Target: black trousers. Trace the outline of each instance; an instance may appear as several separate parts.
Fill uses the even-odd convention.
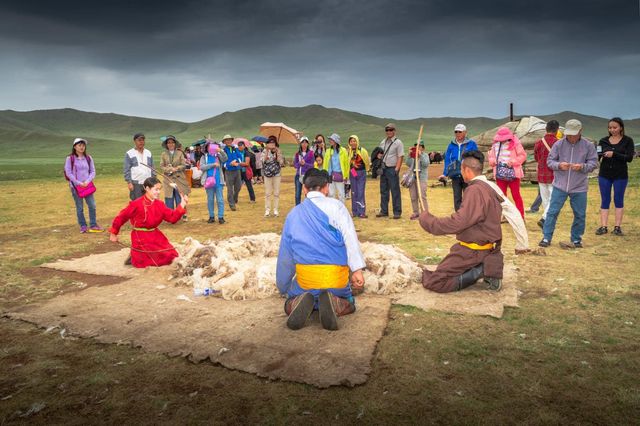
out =
[[[455,178],[451,178],[453,193],[454,207],[455,211],[458,211],[462,202],[463,191],[468,185],[463,179],[462,177],[457,177]]]
[[[380,214],[389,215],[389,204],[390,196],[391,194],[392,202],[393,214],[399,217],[402,213],[401,195],[398,172],[396,172],[395,167],[385,167],[383,173],[380,177],[380,193],[381,197]]]

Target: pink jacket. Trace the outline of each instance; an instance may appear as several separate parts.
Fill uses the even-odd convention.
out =
[[[492,168],[493,166],[493,171],[494,179],[496,174],[497,156],[500,144],[505,144],[502,149],[508,149],[510,153],[510,159],[511,163],[510,166],[514,168],[516,178],[520,179],[524,177],[524,172],[522,166],[525,162],[527,158],[527,154],[518,138],[514,136],[510,142],[494,142],[489,152],[489,163]]]

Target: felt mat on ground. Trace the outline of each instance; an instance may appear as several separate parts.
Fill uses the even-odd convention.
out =
[[[147,269],[153,273],[145,273],[133,279],[109,286],[95,287],[57,297],[43,304],[26,306],[16,312],[6,313],[7,317],[34,323],[43,328],[54,327],[64,328],[69,335],[95,339],[104,343],[126,343],[149,351],[184,357],[196,362],[208,359],[229,368],[256,374],[261,377],[306,383],[323,388],[335,385],[356,385],[366,382],[373,352],[387,325],[390,299],[378,296],[359,297],[356,313],[339,319],[340,330],[332,332],[323,329],[313,315],[309,326],[297,331],[287,329],[282,298],[245,301],[227,301],[213,297],[193,297],[189,289],[167,285],[168,269]]]
[[[515,285],[517,276],[514,266],[505,266],[502,290],[497,292],[489,291],[481,280],[477,283],[461,291],[443,294],[425,290],[420,287],[411,289],[405,293],[393,294],[392,299],[394,304],[411,305],[426,310],[432,309],[446,312],[492,316],[496,318],[501,318],[505,307],[518,307],[518,291]]]
[[[41,267],[53,269],[62,271],[77,272],[96,275],[107,275],[128,278],[137,276],[146,271],[145,269],[138,269],[123,264],[129,255],[131,249],[123,248],[122,250],[97,254],[93,254],[85,257],[67,260],[57,260],[57,261],[40,265]]]

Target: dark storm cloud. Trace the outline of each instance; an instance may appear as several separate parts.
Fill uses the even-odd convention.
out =
[[[462,1],[271,1],[104,2],[92,4],[78,1],[46,2],[4,1],[0,7],[4,25],[0,27],[0,41],[4,95],[1,107],[26,109],[67,106],[192,120],[223,111],[262,104],[301,105],[319,103],[381,115],[407,117],[422,115],[501,115],[507,101],[515,100],[525,109],[538,113],[569,109],[606,115],[612,105],[624,116],[640,113],[631,101],[608,99],[614,94],[638,96],[637,71],[640,67],[638,4],[632,1],[494,2]],[[168,97],[183,108],[177,111],[161,104]]]

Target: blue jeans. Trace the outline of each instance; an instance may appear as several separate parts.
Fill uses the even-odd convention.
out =
[[[554,186],[549,204],[549,209],[544,224],[543,231],[544,239],[550,242],[553,236],[557,219],[559,214],[565,203],[567,198],[569,198],[571,207],[573,211],[574,219],[571,228],[571,242],[581,242],[585,230],[587,199],[587,192],[569,193],[563,191]]]
[[[301,183],[299,177],[300,177],[297,173],[294,178],[295,186],[295,205],[299,205],[301,203],[302,189],[303,184]]]
[[[165,205],[171,209],[174,209],[181,204],[181,198],[180,194],[178,190],[174,188],[172,194],[173,196],[169,198],[165,196]]]
[[[223,189],[223,185],[217,185],[213,187],[206,189],[207,199],[207,206],[210,218],[214,218],[214,203],[218,202],[217,203],[218,211],[218,218],[224,218],[224,208]]]
[[[97,227],[96,214],[96,205],[93,193],[83,199],[78,196],[75,188],[71,188],[71,193],[75,203],[78,224],[82,227],[82,226],[86,227],[87,225],[84,215],[83,204],[83,200],[85,200],[89,209],[90,225],[92,227]]]

